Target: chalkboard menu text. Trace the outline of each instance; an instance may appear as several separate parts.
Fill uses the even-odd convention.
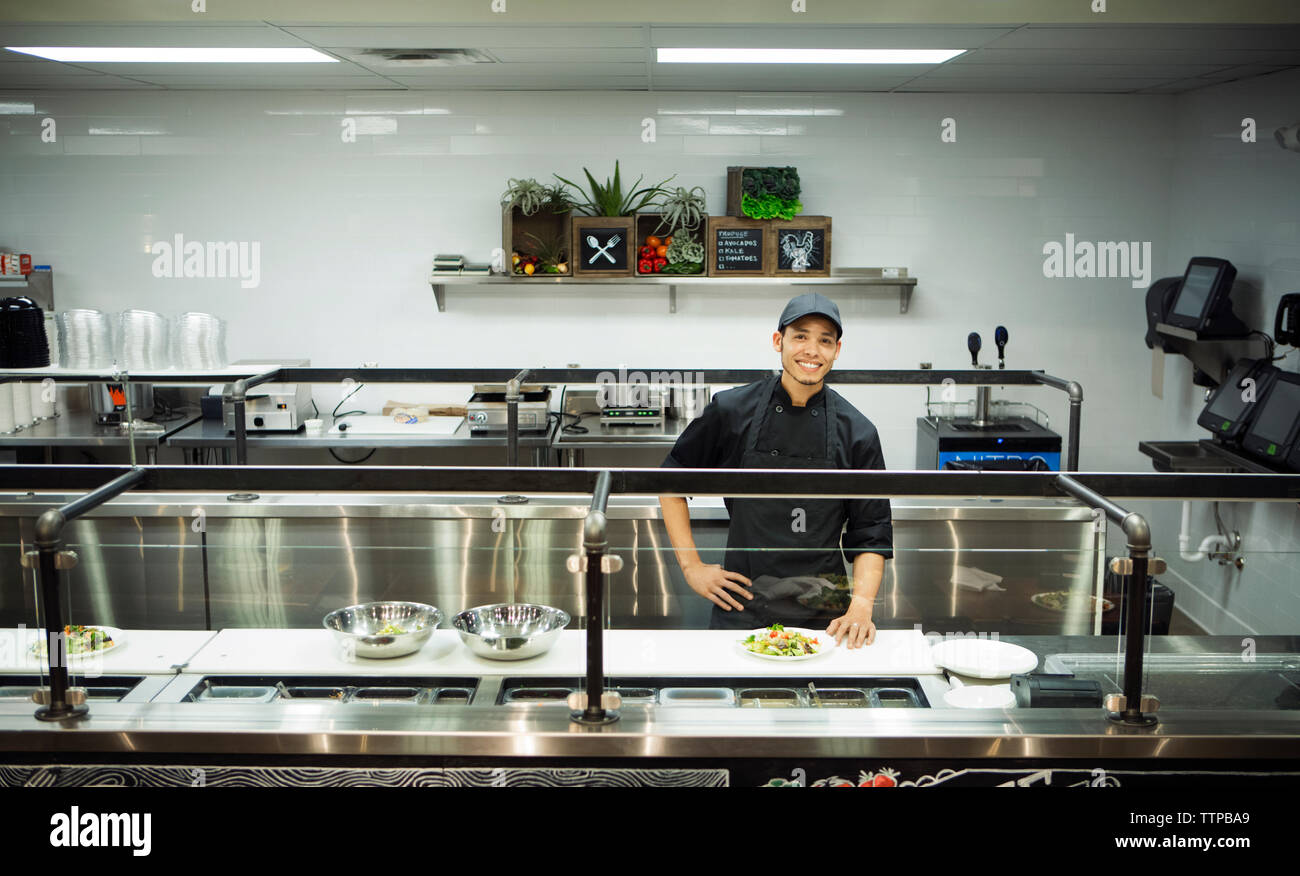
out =
[[[768,240],[769,224],[764,221],[732,217],[711,217],[709,225],[710,240],[709,253],[709,276],[730,275],[751,275],[762,276],[769,273]]]

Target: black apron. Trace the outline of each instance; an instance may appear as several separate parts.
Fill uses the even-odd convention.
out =
[[[726,611],[713,605],[710,629],[754,629],[775,623],[815,627],[843,614],[804,606],[781,586],[772,594],[770,585],[787,578],[846,574],[840,543],[846,514],[843,500],[790,497],[785,499],[733,499],[729,501],[730,522],[724,568],[742,573],[753,581],[753,600],[732,594],[745,608],[744,612]],[[783,448],[775,447],[769,423],[776,410],[773,396],[781,377],[775,376],[763,396],[765,400],[757,428],[749,429],[740,468],[767,469],[836,469],[839,448],[833,396],[828,390],[824,394],[824,411],[820,411],[825,437],[823,454],[810,458],[787,455]],[[804,509],[801,531],[794,528],[796,509]]]

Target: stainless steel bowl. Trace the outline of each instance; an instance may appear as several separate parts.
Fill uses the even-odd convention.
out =
[[[556,608],[534,604],[496,604],[469,609],[458,614],[452,619],[452,625],[468,648],[476,655],[490,659],[503,660],[522,660],[543,654],[553,646],[570,620],[569,614]]]
[[[429,639],[441,621],[442,613],[434,606],[410,602],[389,601],[362,604],[335,610],[324,617],[323,624],[345,648],[354,648],[355,656],[370,658],[391,658],[406,655],[419,650]],[[390,623],[407,631],[399,634],[378,632]]]

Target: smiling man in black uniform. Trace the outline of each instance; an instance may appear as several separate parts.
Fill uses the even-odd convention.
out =
[[[826,629],[839,642],[846,640],[850,649],[871,644],[876,634],[871,615],[886,559],[892,556],[892,518],[888,499],[725,499],[730,518],[724,565],[702,563],[693,541],[686,499],[662,495],[660,501],[667,530],[689,587],[714,603],[710,629],[752,629],[776,623],[809,626],[809,621],[828,621]],[[842,328],[838,307],[825,296],[809,292],[789,300],[771,342],[781,357],[781,375],[718,393],[704,411],[684,430],[662,465],[666,467],[794,469],[884,469],[878,433],[870,421],[823,382],[840,352]],[[852,596],[846,608],[842,604],[829,614],[806,607],[820,593],[835,593],[813,578],[845,574],[845,557],[852,563]]]

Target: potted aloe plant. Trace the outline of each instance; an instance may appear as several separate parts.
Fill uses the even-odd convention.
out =
[[[603,277],[619,277],[632,275],[635,265],[636,213],[654,204],[668,192],[664,187],[673,177],[651,186],[641,186],[643,175],[626,190],[623,186],[619,164],[616,160],[614,175],[601,183],[584,167],[588,187],[556,175],[557,180],[576,189],[575,210],[582,213],[571,218],[570,238],[572,242],[571,265],[574,276]]]

